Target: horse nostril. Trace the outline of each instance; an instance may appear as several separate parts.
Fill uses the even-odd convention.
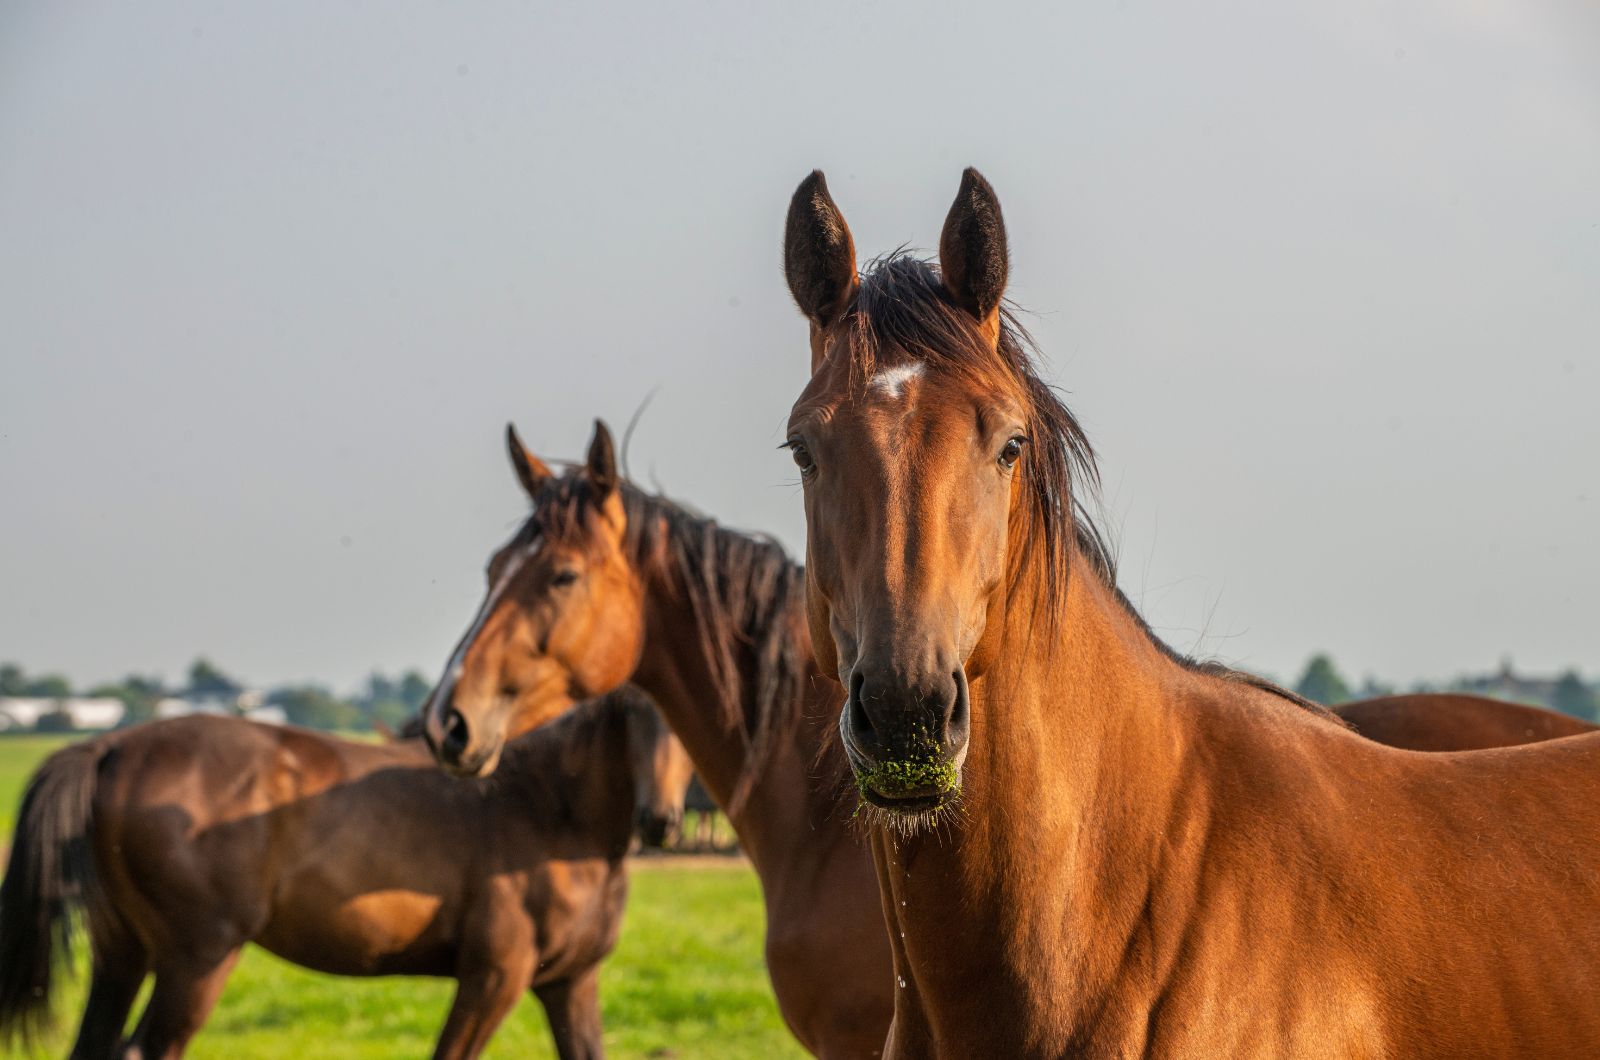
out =
[[[864,701],[864,676],[858,668],[851,676],[847,708],[849,715],[849,722],[858,741],[863,744],[874,743],[876,738],[876,728]]]
[[[945,730],[946,740],[952,744],[962,743],[966,740],[970,724],[970,703],[966,689],[965,676],[962,671],[956,671],[952,674],[953,690],[945,717]]]
[[[878,761],[886,752],[879,739],[878,731],[870,715],[860,700],[852,696],[846,703],[840,719],[840,730],[847,752],[856,766]]]
[[[468,745],[470,735],[467,721],[459,711],[452,707],[446,712],[443,736],[441,742],[441,750],[450,758],[457,759],[464,753]]]

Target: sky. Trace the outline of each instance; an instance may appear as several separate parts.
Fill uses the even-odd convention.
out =
[[[546,458],[581,456],[595,415],[619,428],[651,397],[628,454],[633,475],[736,527],[769,532],[800,551],[805,529],[793,463],[775,447],[807,371],[807,334],[779,271],[787,197],[811,168],[824,168],[864,258],[903,245],[933,249],[963,166],[977,165],[1000,193],[1011,237],[1012,287],[1058,383],[1098,449],[1124,589],[1175,647],[1291,679],[1313,651],[1330,651],[1347,674],[1401,682],[1496,667],[1600,673],[1600,10],[1587,0],[1423,0],[1417,3],[702,3],[620,5],[351,3],[67,5],[17,0],[0,13],[0,658],[88,683],[138,670],[177,680],[198,653],[254,685],[310,679],[349,689],[372,669],[437,671],[477,607],[486,559],[525,511],[500,441],[508,420]]]

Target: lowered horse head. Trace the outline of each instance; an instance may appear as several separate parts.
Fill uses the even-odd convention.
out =
[[[628,752],[635,789],[635,831],[646,846],[661,848],[675,843],[681,836],[687,791],[694,772],[692,763],[682,744],[672,732],[652,700],[635,686],[625,685],[611,696],[622,701],[627,712]]]
[[[969,685],[995,660],[1009,608],[1027,606],[1014,591],[1024,576],[1063,584],[1073,541],[1070,479],[1093,465],[1080,429],[1031,368],[1029,340],[1002,304],[1008,271],[1006,234],[998,200],[985,179],[969,168],[943,227],[938,266],[898,253],[857,272],[853,239],[819,171],[800,184],[788,213],[784,259],[789,289],[810,323],[811,380],[792,409],[786,442],[802,475],[807,519],[807,597],[812,638],[822,670],[834,672],[849,693],[839,730],[863,798],[897,828],[929,822],[958,798],[973,723]]]
[[[486,775],[494,770],[505,742],[566,712],[579,700],[612,691],[634,672],[644,636],[642,588],[626,550],[626,518],[620,493],[614,446],[609,430],[598,420],[585,463],[559,476],[523,447],[513,428],[506,429],[511,463],[534,509],[517,533],[490,558],[485,576],[489,587],[474,621],[460,640],[424,710],[424,734],[442,766],[461,775]]]

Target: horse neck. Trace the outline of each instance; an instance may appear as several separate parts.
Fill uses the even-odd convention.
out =
[[[812,777],[823,740],[836,722],[840,696],[833,695],[832,682],[822,681],[806,650],[805,704],[792,731],[772,733],[772,746],[742,801],[734,801],[751,756],[743,734],[743,719],[731,725],[724,720],[716,667],[698,633],[698,621],[675,572],[657,569],[646,575],[645,641],[640,664],[631,680],[650,694],[687,751],[700,778],[719,806],[723,807],[759,872],[778,871],[795,852],[796,843],[821,846],[817,827],[838,811],[838,798]],[[757,660],[752,638],[738,638],[734,659],[741,675],[741,712],[747,717],[755,711]],[[806,636],[798,602],[778,619],[791,626],[794,637]]]
[[[876,830],[874,844],[885,908],[895,921],[897,963],[933,1013],[972,1006],[971,981],[992,982],[981,1003],[1022,1007],[1057,990],[1047,1009],[1060,1021],[1059,1001],[1076,996],[1087,1007],[1115,976],[1145,915],[1167,831],[1195,793],[1188,705],[1203,678],[1170,659],[1097,574],[1076,556],[1057,632],[1047,632],[1024,607],[1009,611],[1001,653],[984,675],[971,680],[972,730],[963,775],[964,799],[952,824],[905,840]],[[955,944],[963,960],[949,960]]]

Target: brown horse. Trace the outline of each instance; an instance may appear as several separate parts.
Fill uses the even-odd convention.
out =
[[[72,901],[84,904],[93,957],[93,981],[72,1057],[178,1057],[207,1017],[244,943],[254,943],[305,967],[339,975],[425,975],[458,978],[459,989],[436,1048],[436,1057],[475,1057],[523,992],[531,988],[546,1010],[560,1057],[602,1056],[596,973],[617,937],[627,886],[624,858],[636,823],[663,835],[678,817],[689,768],[651,703],[636,692],[618,692],[508,749],[505,766],[494,780],[467,784],[441,773],[420,744],[361,745],[310,731],[201,716],[154,722],[70,747],[53,755],[35,776],[24,798],[0,900],[0,1033],[33,1036],[49,1020],[52,967],[69,951]],[[153,970],[155,986],[130,1043],[120,1042],[141,981]]]
[[[1348,726],[1367,738],[1399,748],[1435,752],[1509,747],[1595,732],[1598,727],[1568,714],[1481,696],[1443,693],[1414,693],[1354,701],[1331,708]]]
[[[804,480],[809,620],[819,661],[848,690],[839,730],[871,823],[871,844],[900,981],[888,1050],[894,1056],[1599,1056],[1600,854],[1592,816],[1600,798],[1600,735],[1579,736],[1518,748],[1430,756],[1363,740],[1323,710],[1255,678],[1184,659],[1160,643],[1116,589],[1110,554],[1075,501],[1072,485],[1093,485],[1093,455],[1076,422],[1035,369],[1026,337],[1002,305],[1008,267],[1004,222],[992,188],[969,169],[942,231],[937,268],[902,253],[858,273],[851,235],[819,172],[804,181],[791,202],[784,256],[791,291],[811,324],[811,380],[792,410],[788,442]]]
[[[534,506],[526,523],[489,563],[489,593],[424,714],[442,761],[459,772],[488,770],[504,740],[559,713],[573,694],[591,694],[630,676],[655,697],[724,807],[762,879],[768,914],[768,964],[780,1006],[798,1040],[820,1056],[869,1056],[881,1047],[892,1012],[892,971],[876,883],[847,819],[835,811],[838,788],[825,780],[840,766],[835,730],[843,696],[814,668],[804,627],[803,572],[769,542],[732,532],[616,479],[609,433],[598,424],[587,463],[556,477],[508,431],[511,461]],[[1465,739],[1475,741],[1496,727],[1509,743],[1523,741],[1524,708],[1461,697],[1402,696],[1374,716],[1374,736],[1412,735],[1436,724],[1432,740],[1448,743],[1451,729],[1469,719]],[[1463,710],[1435,709],[1435,700],[1463,700]]]
[[[774,542],[731,531],[619,480],[610,433],[598,423],[587,462],[559,476],[525,449],[512,430],[507,435],[513,466],[534,507],[527,521],[488,563],[488,594],[425,709],[427,735],[446,768],[476,776],[493,770],[507,740],[564,712],[574,700],[631,679],[652,696],[685,745],[705,786],[726,812],[761,881],[767,916],[766,961],[781,1012],[798,1041],[821,1057],[870,1057],[880,1051],[892,1004],[892,973],[871,864],[840,806],[839,791],[817,783],[815,774],[842,697],[815,671],[804,626],[803,574]]]

